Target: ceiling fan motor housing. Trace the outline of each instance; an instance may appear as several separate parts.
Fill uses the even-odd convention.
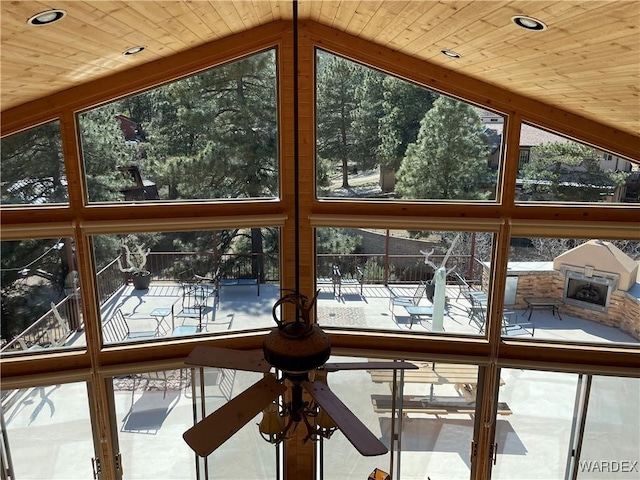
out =
[[[266,361],[274,367],[288,373],[304,373],[324,365],[329,358],[331,353],[330,341],[328,336],[317,324],[312,324],[310,329],[301,336],[288,334],[280,328],[273,328],[263,343],[263,350]]]

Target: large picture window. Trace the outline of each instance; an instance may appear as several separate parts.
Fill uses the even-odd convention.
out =
[[[441,334],[485,335],[486,329],[493,234],[485,232],[421,231],[368,229],[318,228],[316,232],[316,282],[319,293],[317,312],[319,325],[359,329],[386,329]]]
[[[100,235],[93,237],[94,253],[97,269],[97,282],[104,344],[138,341],[151,341],[191,335],[263,328],[272,325],[271,308],[279,296],[280,271],[279,264],[279,228],[254,228],[250,229],[228,229],[212,231],[161,232],[120,235]]]
[[[163,200],[182,200],[272,198],[278,197],[278,146],[276,60],[276,50],[268,50],[154,89],[80,114],[79,122],[89,202],[145,202]]]
[[[27,239],[1,242],[1,258],[2,320],[1,331],[2,337],[0,351],[2,355],[13,353],[45,353],[65,347],[81,347],[85,346],[80,288],[76,263],[74,238]]]
[[[565,342],[639,344],[640,304],[637,281],[640,256],[640,242],[624,240],[608,241],[597,239],[577,239],[532,237],[528,238],[512,238],[511,242],[503,321],[503,336],[523,336]]]
[[[534,126],[524,123],[521,128],[520,143],[520,160],[516,190],[516,200],[524,202],[541,201],[545,202],[612,203],[640,203],[640,179],[637,165],[627,158],[615,156],[601,150]]]
[[[395,198],[405,200],[452,200],[479,201],[496,199],[497,173],[501,160],[504,117],[321,50],[316,51],[316,174],[317,196],[321,198],[345,197],[363,199]]]

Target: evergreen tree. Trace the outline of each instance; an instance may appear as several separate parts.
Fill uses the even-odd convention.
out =
[[[127,144],[118,119],[116,118],[121,112],[117,104],[109,104],[103,107],[93,109],[81,114],[79,124],[83,159],[85,168],[88,198],[91,202],[110,201],[122,201],[124,197],[120,190],[125,187],[131,185],[131,181],[119,167],[126,167],[135,163],[136,155],[136,146],[132,144]]]
[[[441,96],[434,102],[434,106],[423,118],[416,142],[409,145],[399,170],[396,192],[405,198],[446,199],[485,199],[492,193],[483,188],[490,171],[487,164],[488,150],[486,137],[482,133],[482,125],[480,117],[472,106],[447,97]]]
[[[395,183],[395,174],[399,168],[406,151],[408,145],[416,141],[421,121],[427,112],[431,109],[438,94],[427,89],[392,76],[385,76],[383,83],[383,115],[379,122],[379,134],[380,140],[378,151],[382,180],[382,187],[384,191],[393,191]]]
[[[554,142],[536,146],[531,149],[530,161],[522,167],[523,191],[529,200],[543,200],[593,202],[602,201],[602,196],[610,194],[619,186],[624,185],[627,174],[623,172],[616,172],[603,170],[600,165],[601,154],[593,148],[571,141],[566,142]]]
[[[349,160],[353,158],[356,142],[354,130],[352,126],[353,112],[356,106],[355,87],[362,82],[364,67],[337,56],[320,52],[318,56],[318,73],[316,94],[317,122],[317,155],[341,166],[342,175],[342,188],[349,188],[348,176]]]
[[[275,52],[267,51],[165,86],[153,92],[157,113],[144,129],[148,141],[147,162],[153,179],[166,189],[162,191],[171,199],[249,198],[278,196],[276,79],[275,74]]]
[[[383,107],[383,97],[384,93],[383,86],[385,74],[369,68],[364,68],[362,83],[355,88],[356,107],[352,114],[352,127],[354,134],[354,147],[352,157],[359,169],[366,170],[372,169],[378,165],[378,150],[380,145],[379,124],[384,112]]]

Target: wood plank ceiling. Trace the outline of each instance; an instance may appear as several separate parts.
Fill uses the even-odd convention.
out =
[[[321,1],[299,0],[299,16],[427,61],[636,135],[640,133],[640,2],[634,0],[596,1],[501,1],[371,1],[363,0]],[[276,20],[293,18],[291,0],[213,1],[146,1],[1,1],[1,111],[111,73],[127,69]],[[67,10],[67,15],[57,24],[35,27],[26,24],[32,15],[52,8]],[[511,17],[517,14],[532,16],[548,24],[546,31],[528,31],[513,25]],[[125,56],[121,53],[138,44],[147,48],[139,55]],[[458,60],[440,54],[442,49],[454,50],[462,56]]]

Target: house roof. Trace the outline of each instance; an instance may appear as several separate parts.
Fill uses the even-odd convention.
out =
[[[312,21],[422,60],[428,65],[433,64],[600,123],[637,136],[640,129],[640,3],[631,1],[502,1],[481,2],[468,0],[444,1],[333,1],[299,0],[299,19]],[[155,1],[133,2],[111,1],[58,1],[55,7],[66,11],[66,16],[54,25],[33,27],[27,24],[27,18],[49,7],[39,2],[1,2],[1,107],[2,111],[111,74],[129,69],[272,22],[292,19],[292,2],[288,0],[234,0],[209,2]],[[542,20],[548,27],[545,31],[528,31],[516,26],[511,19],[516,14],[525,14]],[[146,46],[145,50],[137,55],[123,56],[123,51],[138,45]],[[454,59],[441,54],[442,49],[455,50],[462,58]]]
[[[530,147],[552,142],[565,143],[571,141],[570,139],[527,124],[522,123],[520,134],[520,147]],[[485,126],[489,129],[494,130],[499,135],[503,135],[504,123],[485,123]]]

